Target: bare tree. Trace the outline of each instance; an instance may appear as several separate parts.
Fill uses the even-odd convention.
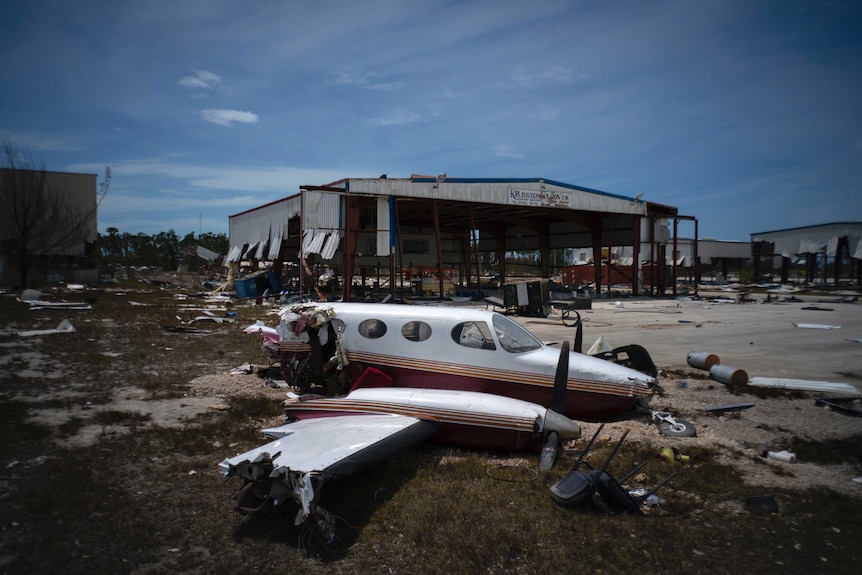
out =
[[[111,180],[110,167],[106,168],[105,177],[98,187],[93,202],[82,203],[73,201],[60,190],[56,189],[50,173],[46,172],[42,164],[37,165],[30,154],[21,153],[8,139],[4,144],[5,152],[0,169],[0,248],[8,257],[11,265],[20,270],[22,287],[27,287],[29,273],[36,260],[50,256],[69,255],[86,242],[95,240],[94,234],[97,210],[108,191]]]

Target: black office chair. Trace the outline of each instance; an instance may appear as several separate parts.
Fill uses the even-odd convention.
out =
[[[619,481],[606,471],[611,461],[621,446],[630,430],[626,430],[600,468],[592,468],[585,459],[605,424],[601,424],[588,443],[568,475],[551,487],[551,495],[557,502],[568,506],[585,503],[594,508],[610,514],[626,514],[640,508],[641,504],[668,482],[676,473],[671,473],[651,489],[640,495],[632,495],[623,485],[627,479],[645,466],[646,462],[639,464]],[[585,465],[591,469],[586,472],[580,470],[581,465]]]

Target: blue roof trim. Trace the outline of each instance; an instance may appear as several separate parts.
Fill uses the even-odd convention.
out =
[[[629,197],[574,185],[542,178],[450,178],[446,177],[443,183],[462,183],[466,184],[479,183],[489,183],[494,184],[498,183],[507,184],[530,183],[543,183],[577,191],[585,192],[619,199],[630,200],[634,199]],[[428,178],[413,178],[412,181],[419,183],[433,183],[438,180],[432,176]],[[643,199],[638,201],[642,203]]]
[[[789,231],[802,230],[832,226],[842,226],[840,225],[848,226],[862,226],[862,221],[856,221],[854,222],[835,222],[790,228],[752,233],[750,234],[751,236],[785,232]]]

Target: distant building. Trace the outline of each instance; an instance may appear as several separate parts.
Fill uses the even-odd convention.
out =
[[[799,266],[800,279],[808,283],[829,284],[837,286],[843,283],[862,285],[862,221],[852,222],[839,222],[751,234],[754,276],[755,281],[766,273],[777,271],[783,283],[790,281],[791,266]]]
[[[19,178],[33,180],[44,175],[44,190],[46,195],[55,206],[58,201],[62,210],[72,213],[88,214],[93,215],[82,223],[75,236],[75,241],[69,242],[49,237],[37,238],[42,244],[62,246],[44,253],[38,249],[34,250],[38,262],[31,271],[31,280],[60,280],[91,283],[98,279],[95,266],[89,261],[83,269],[80,265],[94,254],[95,243],[98,238],[96,213],[97,205],[97,175],[88,174],[0,168],[1,187],[14,186]],[[22,219],[12,213],[18,209],[4,203],[4,208],[0,210],[0,246],[16,237],[12,227]],[[16,283],[20,280],[20,271],[13,266],[14,255],[0,251],[0,281]],[[5,195],[4,201],[14,201],[6,189],[2,191]]]

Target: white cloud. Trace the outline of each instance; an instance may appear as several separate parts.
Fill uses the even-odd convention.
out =
[[[297,193],[301,184],[321,184],[334,181],[347,176],[358,177],[372,177],[361,169],[341,168],[313,169],[278,166],[268,166],[253,168],[241,166],[193,164],[185,164],[155,159],[137,160],[123,160],[111,163],[114,187],[117,194],[124,182],[138,184],[143,177],[166,177],[182,182],[169,185],[160,184],[157,189],[164,194],[182,194],[198,188],[209,190],[249,191],[256,194],[272,192],[281,195]],[[94,164],[78,164],[65,167],[68,171],[96,173],[105,167]]]
[[[259,119],[258,115],[251,112],[225,109],[207,109],[200,112],[205,121],[220,125],[229,126],[235,122],[239,123],[252,124],[257,123]]]
[[[559,113],[555,109],[548,106],[542,106],[532,114],[533,118],[539,121],[548,121],[557,119],[559,117]]]
[[[403,110],[399,110],[383,116],[369,120],[370,123],[382,126],[394,126],[411,124],[419,122],[422,118],[420,116],[410,111]]]
[[[506,158],[515,159],[522,159],[524,156],[521,154],[513,152],[510,146],[504,144],[500,144],[493,147],[492,150],[495,155]]]
[[[4,141],[8,140],[20,153],[26,153],[52,151],[65,152],[79,151],[85,149],[83,143],[75,136],[36,131],[24,132],[14,132],[7,130],[0,130],[0,140]]]
[[[193,75],[186,76],[180,79],[177,83],[189,89],[194,90],[202,89],[211,90],[220,86],[221,80],[220,76],[210,72],[201,70],[195,70]]]
[[[511,78],[514,83],[518,85],[546,84],[551,83],[557,84],[570,82],[572,78],[572,73],[571,69],[556,65],[542,70],[532,70],[528,71],[522,69],[516,70],[511,74]]]
[[[347,73],[341,73],[334,80],[336,84],[357,86],[368,90],[385,91],[394,91],[402,89],[404,85],[402,82],[376,82],[372,81],[373,75],[355,75]]]

